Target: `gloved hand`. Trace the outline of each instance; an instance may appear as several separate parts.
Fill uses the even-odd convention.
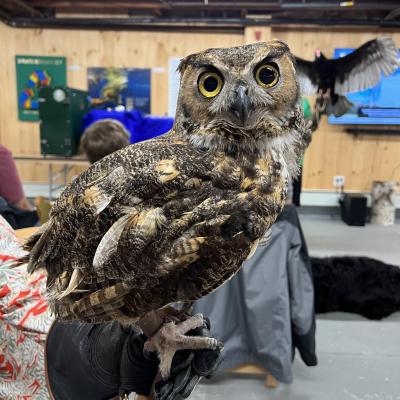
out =
[[[121,353],[120,384],[119,394],[120,398],[124,398],[124,395],[133,392],[146,396],[148,396],[151,392],[154,380],[157,374],[159,361],[157,355],[154,353],[144,354],[143,349],[144,344],[148,338],[144,335],[132,334],[125,343]]]
[[[48,334],[46,349],[46,357],[49,388],[55,400],[95,400],[112,398],[118,393],[124,399],[132,391],[146,396],[151,392],[153,383],[157,373],[159,361],[155,353],[143,354],[143,347],[147,337],[136,332],[129,328],[124,328],[117,323],[100,324],[96,325],[78,322],[64,323],[56,320]],[[210,375],[216,369],[220,358],[221,349],[213,350],[187,350],[177,352],[173,360],[171,374],[167,381],[161,381],[156,386],[157,400],[180,400],[188,397],[201,377]],[[189,332],[189,335],[210,337],[209,323],[207,319],[203,326]]]
[[[222,343],[216,350],[188,350],[178,351],[175,355],[173,359],[171,371],[169,378],[165,381],[161,380],[155,385],[156,400],[179,400],[188,398],[195,387],[202,377],[209,377],[217,368],[221,359],[221,352],[223,348]],[[210,323],[208,319],[204,317],[204,324],[200,327],[188,332],[187,335],[196,336],[211,337],[210,330]]]

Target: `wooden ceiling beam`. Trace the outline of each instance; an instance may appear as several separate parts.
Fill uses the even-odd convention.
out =
[[[59,9],[64,8],[72,8],[77,7],[81,9],[88,8],[92,9],[98,7],[103,9],[108,8],[146,9],[191,9],[195,8],[206,9],[235,9],[239,10],[251,8],[261,9],[280,9],[281,7],[278,1],[260,2],[262,1],[231,1],[233,2],[217,1],[214,0],[207,3],[201,0],[195,1],[138,1],[130,0],[108,1],[90,0],[86,1],[76,0],[31,0],[30,3],[35,6],[55,8]]]
[[[3,0],[3,5],[7,6],[10,6],[6,8],[10,8],[14,11],[17,9],[22,10],[27,13],[32,17],[40,17],[40,18],[44,16],[39,10],[37,10],[29,4],[22,0]]]
[[[354,10],[390,10],[395,7],[394,3],[382,1],[374,3],[365,3],[355,2],[353,6],[343,7],[336,3],[328,3],[320,2],[316,3],[292,2],[288,3],[276,0],[274,1],[229,1],[211,0],[207,2],[199,0],[194,1],[186,0],[181,1],[179,0],[151,0],[147,1],[123,0],[110,1],[92,0],[83,1],[81,0],[30,0],[29,3],[33,6],[54,8],[62,10],[78,8],[81,9],[92,9],[96,8],[109,9],[123,9],[174,10],[194,9],[211,10],[215,9],[224,10],[240,10],[265,11],[292,10],[328,11],[329,10],[345,11]]]
[[[61,9],[71,8],[72,9],[76,8],[83,9],[90,9],[92,10],[96,8],[109,9],[152,9],[167,9],[171,8],[168,3],[156,2],[147,2],[125,1],[114,1],[104,2],[96,0],[92,1],[81,1],[59,0],[31,0],[31,2],[34,6]]]

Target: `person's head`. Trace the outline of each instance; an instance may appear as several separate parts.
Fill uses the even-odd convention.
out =
[[[86,153],[88,159],[92,164],[109,154],[130,144],[130,134],[120,122],[114,119],[104,119],[95,122],[85,129],[80,141],[82,150]]]

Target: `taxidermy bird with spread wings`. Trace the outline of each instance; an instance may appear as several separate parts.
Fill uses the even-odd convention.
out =
[[[390,75],[400,66],[398,58],[396,45],[390,37],[382,37],[367,42],[351,53],[343,57],[335,59],[327,59],[318,49],[316,52],[316,57],[314,61],[306,61],[296,56],[296,67],[303,95],[308,95],[319,94],[319,101],[317,101],[320,113],[333,114],[336,116],[341,116],[351,108],[352,104],[345,96],[346,94],[366,89],[372,87],[378,83],[381,78],[381,74]]]
[[[299,103],[299,90],[293,58],[286,44],[278,41],[230,48],[210,49],[186,57],[180,64],[181,81],[175,124],[172,130],[164,136],[127,147],[108,156],[93,165],[70,184],[59,197],[51,211],[50,220],[25,245],[29,251],[28,272],[46,268],[48,275],[49,304],[59,319],[95,322],[115,320],[144,329],[150,317],[166,317],[169,312],[167,306],[175,302],[189,303],[209,293],[234,275],[256,247],[258,242],[270,228],[284,205],[288,181],[297,172],[297,161],[310,140],[310,132]],[[195,316],[177,324],[167,318],[147,343],[146,349],[159,351],[161,375],[167,376],[174,351],[183,348],[216,348],[216,339],[184,336],[188,330],[202,324],[201,316]]]

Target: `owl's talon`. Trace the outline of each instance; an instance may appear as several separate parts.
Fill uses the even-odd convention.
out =
[[[144,346],[144,351],[147,352],[157,351],[160,361],[159,367],[162,378],[166,379],[169,375],[173,357],[176,352],[180,350],[191,349],[215,349],[222,346],[216,339],[207,337],[189,336],[184,335],[189,331],[203,325],[204,321],[202,314],[197,314],[189,318],[184,321],[177,324],[170,322],[164,324],[155,335],[148,339]]]

